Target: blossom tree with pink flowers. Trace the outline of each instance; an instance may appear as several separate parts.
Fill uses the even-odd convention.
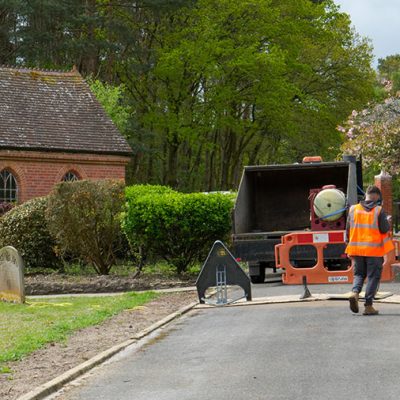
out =
[[[345,141],[342,147],[343,153],[357,155],[362,155],[363,161],[365,167],[378,167],[383,171],[393,174],[398,174],[400,171],[400,95],[388,97],[381,103],[359,111],[354,110],[345,123],[337,128],[344,136]],[[390,82],[386,82],[386,90],[390,94]]]

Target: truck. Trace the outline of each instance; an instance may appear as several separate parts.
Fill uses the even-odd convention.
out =
[[[281,243],[282,237],[292,232],[311,230],[310,193],[314,190],[330,185],[339,189],[345,194],[348,206],[357,203],[363,187],[361,161],[354,156],[345,155],[342,161],[332,162],[323,162],[319,157],[305,157],[302,163],[276,165],[248,166],[244,167],[233,212],[233,232],[232,239],[234,256],[241,260],[248,263],[250,276],[252,283],[264,283],[266,267],[276,272],[275,246]],[[345,243],[339,243],[329,247],[325,257],[326,267],[335,270],[348,268],[350,262],[344,255]],[[291,256],[291,263],[300,266],[312,263],[315,256],[308,250],[307,246],[303,246]]]

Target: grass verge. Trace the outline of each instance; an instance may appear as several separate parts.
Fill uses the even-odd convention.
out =
[[[70,334],[77,330],[100,323],[123,310],[135,308],[152,300],[160,295],[153,292],[145,292],[143,293],[128,293],[123,295],[106,297],[71,297],[48,299],[31,299],[25,304],[12,304],[0,302],[0,373],[6,373],[10,371],[4,363],[18,360],[49,343],[65,341]]]

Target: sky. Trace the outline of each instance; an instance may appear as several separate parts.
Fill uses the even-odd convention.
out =
[[[373,44],[375,57],[374,65],[376,68],[378,58],[383,58],[387,56],[400,53],[400,25],[399,21],[400,13],[400,0],[334,0],[336,4],[340,5],[342,11],[350,15],[352,23],[358,33],[371,39]]]

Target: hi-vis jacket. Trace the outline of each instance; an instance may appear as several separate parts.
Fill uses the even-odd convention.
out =
[[[381,233],[379,229],[378,219],[382,210],[382,206],[377,206],[370,210],[366,210],[360,203],[351,207],[349,213],[349,233],[348,244],[345,251],[349,256],[360,256],[381,257],[393,250],[394,246],[388,233]]]

